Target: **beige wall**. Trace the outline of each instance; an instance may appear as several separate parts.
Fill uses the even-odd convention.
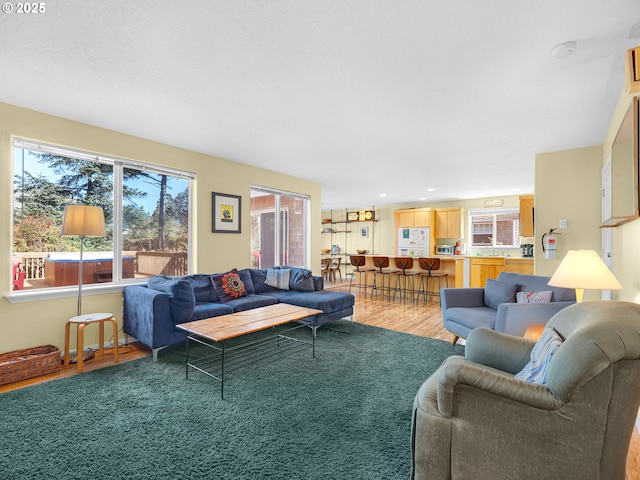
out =
[[[0,210],[0,271],[11,272],[13,164],[12,136],[16,136],[88,151],[196,172],[194,194],[193,255],[192,272],[220,272],[234,267],[241,268],[248,266],[250,261],[249,214],[250,185],[255,184],[311,195],[311,225],[318,225],[321,220],[321,188],[317,183],[146,140],[9,105],[0,103],[0,200],[3,206]],[[12,293],[9,273],[0,282],[0,287],[3,298],[0,302],[0,352],[46,344],[63,347],[64,324],[69,317],[75,315],[77,297],[72,295],[66,298],[15,303],[10,303],[3,297]],[[211,195],[212,191],[241,195],[243,199],[242,234],[211,234]],[[83,296],[83,311],[106,311],[114,313],[121,327],[122,296],[120,292]],[[311,251],[311,267],[318,273],[320,266],[320,234],[318,228],[312,228]],[[98,343],[97,333],[87,329],[88,345]]]
[[[535,274],[552,276],[568,250],[579,249],[591,249],[601,252],[601,190],[602,146],[594,146],[563,151],[537,154],[535,158]],[[557,260],[545,260],[541,246],[542,235],[551,229],[559,226],[560,219],[567,219],[569,228],[558,231],[557,242]],[[592,292],[586,291],[584,300],[600,299],[600,292]]]

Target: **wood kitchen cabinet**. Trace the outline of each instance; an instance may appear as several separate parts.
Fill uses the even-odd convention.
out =
[[[525,195],[520,197],[519,210],[519,226],[520,236],[525,237],[534,237],[534,195]]]
[[[416,209],[396,210],[394,213],[396,228],[431,227],[432,222],[431,221],[432,211],[429,207],[424,209]]]
[[[430,208],[417,208],[413,209],[402,209],[394,211],[394,217],[395,233],[401,228],[408,228],[429,227],[429,242],[431,249],[435,249],[436,242],[435,239],[435,232],[433,216],[433,210]],[[395,251],[398,250],[397,232],[395,235]],[[432,250],[431,255],[434,250]]]
[[[504,271],[522,274],[534,275],[534,260],[531,258],[519,258],[516,257],[512,258],[504,258]]]
[[[462,232],[462,208],[457,208],[455,209],[435,209],[435,232],[436,238],[445,238],[460,239],[463,237]]]
[[[485,287],[487,278],[496,279],[500,273],[505,269],[505,262],[504,258],[482,257],[475,258],[471,257],[470,260],[470,267],[469,271],[470,279],[469,287]]]

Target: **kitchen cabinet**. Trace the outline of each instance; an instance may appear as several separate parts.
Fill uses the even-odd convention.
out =
[[[504,258],[504,271],[522,274],[534,275],[534,260],[530,258]]]
[[[433,210],[430,208],[417,208],[413,209],[406,209],[396,210],[394,213],[394,217],[395,233],[401,228],[429,228],[429,244],[433,249],[436,244],[435,239],[435,231],[433,217]],[[395,235],[395,251],[398,252],[398,244],[397,235]]]
[[[470,279],[469,287],[485,287],[487,278],[496,279],[500,273],[505,269],[505,260],[501,257],[470,257],[470,267],[469,271]]]
[[[525,195],[520,197],[519,210],[519,226],[520,236],[525,237],[534,237],[534,195]]]
[[[436,238],[462,239],[462,208],[457,208],[455,209],[435,209],[435,232]]]
[[[423,209],[416,209],[396,210],[394,213],[396,229],[397,228],[430,227],[432,222],[431,223],[432,210],[428,208]]]

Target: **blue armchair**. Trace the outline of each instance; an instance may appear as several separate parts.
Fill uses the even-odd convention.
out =
[[[517,336],[523,336],[528,326],[535,324],[545,324],[556,313],[566,307],[575,303],[575,290],[564,288],[548,286],[549,277],[502,272],[496,280],[488,280],[486,288],[445,288],[441,290],[441,305],[444,327],[454,335],[452,343],[456,343],[459,338],[466,338],[473,328],[483,327]],[[523,296],[533,301],[531,293],[552,292],[548,303],[517,303],[516,296]],[[518,292],[526,292],[530,295],[518,295]]]

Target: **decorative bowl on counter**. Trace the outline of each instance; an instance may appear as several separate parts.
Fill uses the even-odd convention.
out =
[[[329,254],[331,251],[331,249],[323,249],[321,250],[322,254]]]
[[[323,220],[322,218],[322,222],[323,224],[330,223],[331,223],[332,220],[329,218],[324,218]]]
[[[367,250],[362,249],[358,249],[355,251],[359,254],[365,254],[369,251]]]

